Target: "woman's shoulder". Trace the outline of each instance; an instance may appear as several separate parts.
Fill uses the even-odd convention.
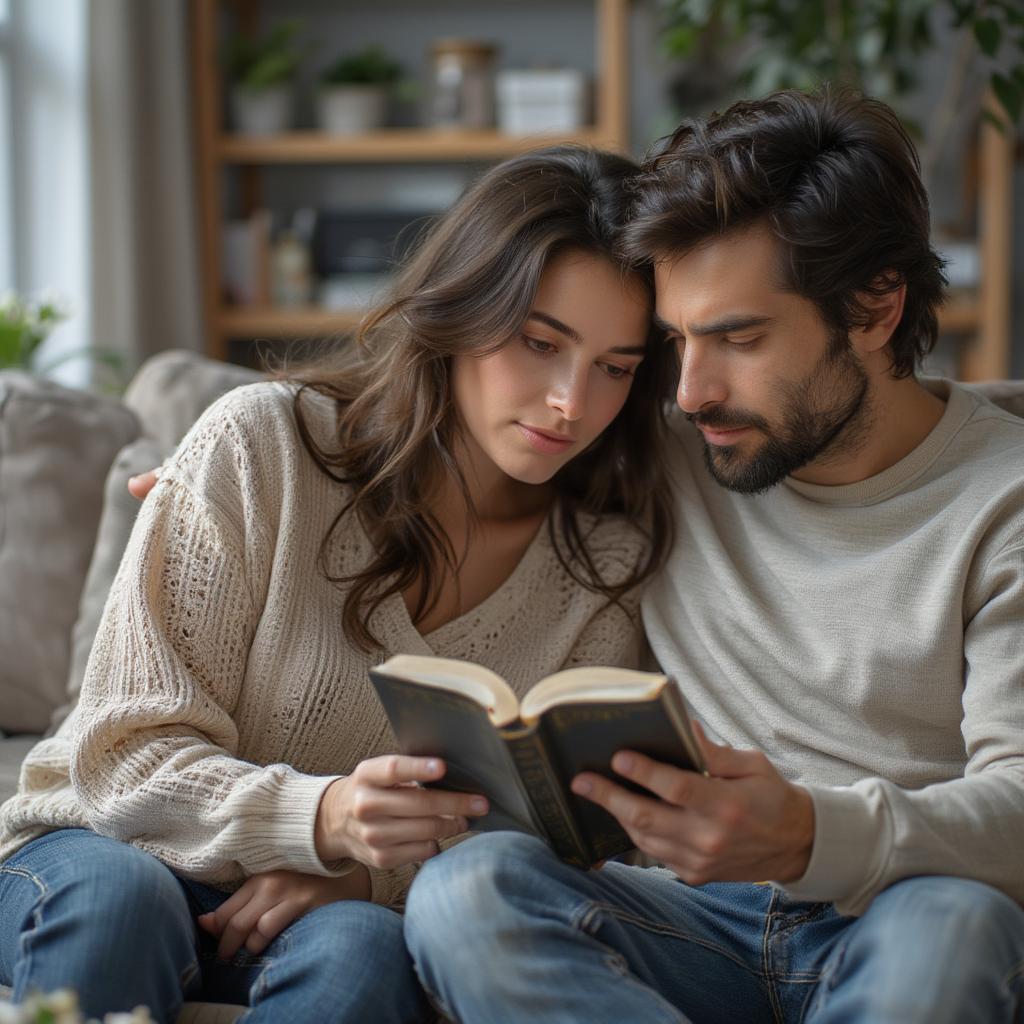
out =
[[[315,466],[302,437],[295,410],[298,385],[287,381],[263,381],[241,386],[225,394],[211,404],[195,423],[164,467],[162,478],[211,495],[240,491],[252,497],[262,496],[277,503],[287,501],[287,492],[303,487],[302,479],[315,474]],[[303,420],[312,439],[319,444],[329,443],[333,421],[334,402],[319,395],[302,396]]]

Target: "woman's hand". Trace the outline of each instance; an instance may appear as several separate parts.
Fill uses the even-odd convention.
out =
[[[313,909],[339,900],[367,898],[369,891],[369,878],[365,867],[359,866],[356,870],[341,877],[323,877],[282,870],[270,871],[252,876],[215,911],[200,916],[197,920],[205,932],[219,939],[217,957],[229,960],[244,945],[250,954],[259,954],[288,926]]]
[[[128,489],[131,495],[140,501],[144,500],[155,485],[161,473],[161,468],[157,467],[152,470],[137,475],[130,478],[128,482]]]
[[[488,802],[481,796],[420,787],[419,783],[440,780],[446,767],[440,759],[399,755],[386,755],[361,762],[351,774],[330,784],[325,791],[319,806],[315,827],[315,842],[318,855],[326,864],[346,856],[376,868],[392,869],[405,864],[426,860],[438,852],[438,840],[460,834],[469,828],[467,818],[487,814]]]

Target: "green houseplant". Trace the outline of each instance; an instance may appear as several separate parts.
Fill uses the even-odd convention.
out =
[[[42,297],[36,300],[26,300],[12,293],[0,298],[0,369],[17,368],[30,370],[34,367],[37,351],[55,327],[68,318],[70,312],[59,300],[49,297]]]
[[[0,369],[21,369],[43,376],[51,374],[57,367],[76,360],[87,359],[94,369],[101,366],[107,370],[104,378],[97,382],[94,375],[93,383],[105,390],[119,391],[124,385],[123,377],[124,365],[121,356],[117,353],[91,347],[80,347],[49,359],[40,358],[41,347],[54,329],[69,318],[71,313],[67,304],[58,298],[46,295],[30,300],[11,292],[0,299]]]
[[[317,100],[318,119],[321,130],[329,134],[350,135],[373,130],[382,126],[386,121],[391,88],[402,78],[402,67],[379,46],[370,46],[361,51],[343,56],[327,67],[321,77]]]
[[[923,56],[947,45],[948,35],[953,35],[952,60],[926,126],[910,125],[924,136],[923,154],[926,173],[945,143],[953,121],[967,107],[976,109],[977,97],[968,97],[973,70],[983,70],[991,97],[983,112],[1005,131],[1024,114],[1024,9],[1019,0],[662,0],[664,50],[683,63],[675,91],[704,107],[740,95],[761,95],[782,87],[808,88],[826,80],[850,85],[885,100],[900,111],[903,101],[918,84],[917,70]],[[707,90],[708,81],[721,81],[725,71],[727,87],[713,94]]]
[[[264,35],[253,37],[236,35],[229,43],[225,53],[225,64],[230,86],[230,98],[233,120],[237,130],[245,134],[271,135],[286,130],[290,125],[294,100],[294,78],[301,60],[301,54],[295,42],[301,23],[295,19],[278,24]]]

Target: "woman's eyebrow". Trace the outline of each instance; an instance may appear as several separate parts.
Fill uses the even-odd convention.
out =
[[[582,336],[573,328],[549,314],[537,310],[533,310],[528,314],[528,319],[536,319],[546,324],[576,342],[582,342]]]
[[[528,319],[536,319],[558,331],[577,343],[581,343],[584,338],[573,328],[549,314],[535,310],[528,315]],[[647,350],[645,345],[637,346],[616,346],[606,350],[610,353],[625,355],[645,355]]]

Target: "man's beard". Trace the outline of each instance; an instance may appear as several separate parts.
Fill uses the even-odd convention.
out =
[[[777,407],[782,410],[782,426],[774,427],[762,416],[741,410],[715,409],[687,415],[695,424],[724,429],[747,426],[760,430],[767,438],[757,451],[745,458],[737,447],[704,445],[704,458],[708,470],[717,483],[738,493],[755,494],[765,492],[802,467],[824,455],[830,460],[858,449],[865,429],[869,402],[869,382],[865,371],[850,346],[846,335],[832,334],[828,349],[803,381],[782,383],[777,390]]]

